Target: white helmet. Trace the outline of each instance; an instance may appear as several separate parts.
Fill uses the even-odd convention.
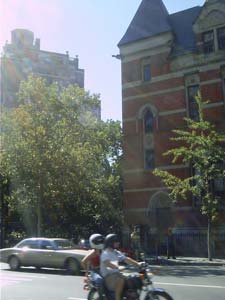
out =
[[[104,237],[100,234],[92,234],[89,239],[89,241],[91,248],[95,249],[99,249],[99,250],[103,249],[104,245]]]

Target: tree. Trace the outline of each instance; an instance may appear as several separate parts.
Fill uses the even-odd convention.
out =
[[[157,176],[161,177],[164,183],[170,191],[170,195],[175,202],[181,199],[187,199],[192,195],[201,200],[201,213],[207,216],[208,224],[207,236],[208,252],[208,258],[212,260],[211,243],[211,235],[212,225],[217,218],[219,209],[220,200],[217,196],[214,190],[214,184],[216,180],[225,178],[225,170],[221,166],[225,158],[225,135],[217,132],[215,126],[203,118],[203,107],[205,103],[202,101],[200,93],[196,98],[199,114],[199,120],[193,120],[189,118],[185,118],[187,125],[187,130],[173,130],[176,136],[170,139],[172,140],[181,143],[181,145],[164,153],[164,155],[171,155],[173,158],[172,162],[175,163],[180,159],[184,164],[188,164],[194,171],[191,177],[182,179],[166,171],[155,169],[153,173]]]
[[[1,168],[6,170],[11,182],[12,192],[10,205],[11,209],[19,211],[31,234],[72,234],[75,229],[78,231],[84,224],[92,226],[97,223],[103,229],[103,220],[111,223],[118,222],[121,215],[121,183],[120,168],[121,146],[121,130],[120,123],[111,121],[104,122],[96,119],[93,113],[96,107],[100,105],[99,95],[92,95],[77,86],[71,86],[60,89],[56,82],[48,87],[44,79],[30,76],[27,81],[22,82],[19,90],[17,107],[3,113],[1,138],[4,151],[2,155]],[[112,208],[116,205],[116,209]]]

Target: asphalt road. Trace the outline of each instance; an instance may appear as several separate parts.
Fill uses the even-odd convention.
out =
[[[87,292],[83,291],[83,277],[77,276],[71,276],[65,275],[63,271],[57,270],[37,270],[33,268],[22,268],[21,271],[15,272],[9,270],[7,264],[0,264],[0,282],[1,300],[83,300],[87,299]],[[153,271],[157,272],[156,273],[153,280],[156,287],[165,288],[168,293],[176,300],[180,299],[185,300],[213,300],[211,299],[221,300],[225,300],[225,267],[211,266],[166,266],[158,267],[154,266]]]

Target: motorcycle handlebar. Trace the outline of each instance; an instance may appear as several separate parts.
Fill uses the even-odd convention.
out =
[[[128,264],[124,266],[120,266],[119,269],[120,271],[127,270],[134,270],[140,273],[141,272],[143,272],[150,268],[149,266],[150,265],[145,262],[140,262],[139,267],[129,264]]]

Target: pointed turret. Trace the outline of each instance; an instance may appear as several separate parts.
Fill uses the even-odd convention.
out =
[[[142,1],[136,13],[127,30],[125,34],[117,46],[120,46],[143,39],[148,38],[161,33],[171,31],[170,25],[168,21],[168,12],[162,1],[163,0],[142,0]]]

